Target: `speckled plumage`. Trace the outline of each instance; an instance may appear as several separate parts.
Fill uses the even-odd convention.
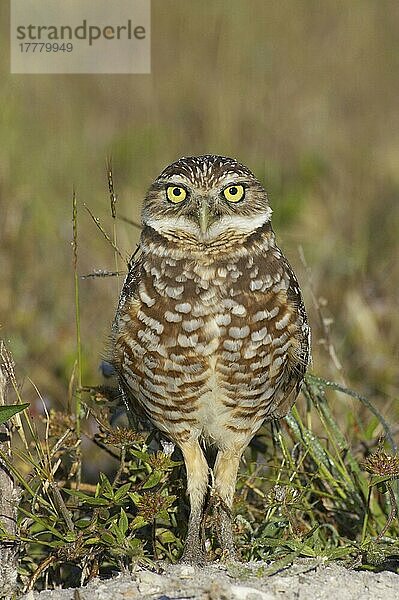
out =
[[[232,503],[238,466],[242,453],[263,422],[285,415],[295,400],[309,360],[309,328],[297,281],[288,263],[277,246],[270,222],[271,211],[265,191],[250,171],[233,159],[215,156],[182,158],[164,170],[151,187],[144,203],[140,255],[132,264],[124,285],[114,325],[115,364],[123,386],[141,407],[152,422],[182,449],[187,468],[188,488],[192,508],[184,559],[199,563],[203,558],[203,541],[201,537],[201,522],[209,476],[209,468],[200,445],[202,440],[217,447],[218,453],[214,467],[215,490],[221,500],[219,539],[226,552],[233,552],[231,526],[228,513]],[[188,193],[185,201],[176,205],[168,201],[165,191],[167,186],[179,186]],[[229,186],[242,186],[244,198],[236,203],[227,202],[222,192]],[[201,220],[201,214],[206,214],[206,226]]]

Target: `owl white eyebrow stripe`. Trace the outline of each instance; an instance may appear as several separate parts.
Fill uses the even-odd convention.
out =
[[[172,175],[174,176],[164,178],[157,180],[156,181],[154,185],[160,186],[162,189],[162,186],[174,185],[179,186],[185,187],[187,190],[187,186],[191,185],[191,183],[188,177],[184,176],[176,175]]]
[[[244,180],[236,179],[232,181],[228,181],[224,183],[223,183],[220,189],[223,190],[229,187],[238,186],[242,186],[246,191],[250,186],[250,182],[247,180]]]
[[[172,181],[168,180],[170,181],[164,181],[166,182],[162,185],[167,189],[169,187],[182,187],[189,195],[190,191],[186,184],[185,184],[180,181]]]

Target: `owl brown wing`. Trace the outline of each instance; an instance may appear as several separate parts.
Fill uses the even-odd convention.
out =
[[[116,316],[116,320],[125,307],[127,300],[132,301],[137,301],[137,306],[139,306],[138,288],[141,280],[142,272],[142,256],[135,258],[134,254],[128,265],[128,273],[125,279],[120,296],[119,301],[118,308]]]
[[[279,388],[276,392],[276,403],[270,418],[280,418],[286,415],[294,403],[299,392],[308,366],[310,361],[310,330],[306,310],[302,298],[298,281],[287,260],[283,258],[285,266],[286,272],[289,278],[289,285],[287,291],[287,300],[297,310],[297,321],[298,327],[296,337],[295,351],[291,353],[288,367],[285,372]]]
[[[298,319],[298,336],[299,346],[297,355],[298,361],[297,367],[298,369],[298,374],[302,380],[310,361],[311,353],[311,349],[310,328],[308,323],[308,319],[305,307],[303,301],[298,281],[288,262],[286,261],[290,282],[287,292],[287,300],[297,307]]]
[[[141,302],[138,292],[140,283],[142,276],[142,260],[141,256],[136,258],[134,254],[129,263],[129,270],[124,282],[120,296],[118,307],[113,327],[114,343],[114,352],[113,365],[118,376],[121,395],[126,408],[130,424],[135,429],[142,429],[149,431],[153,429],[153,426],[147,417],[142,407],[134,397],[128,384],[125,379],[121,353],[116,351],[115,343],[119,336],[124,336],[118,323],[123,316],[128,313],[130,319],[134,320],[141,306]]]

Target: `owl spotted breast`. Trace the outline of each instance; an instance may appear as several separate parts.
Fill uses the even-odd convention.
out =
[[[133,260],[123,288],[114,324],[114,362],[122,387],[128,395],[132,407],[139,405],[151,422],[180,447],[185,461],[191,510],[183,560],[196,563],[204,562],[204,546],[202,522],[211,470],[202,447],[213,446],[218,451],[212,469],[213,493],[219,500],[217,507],[218,538],[225,555],[235,555],[230,514],[241,455],[263,422],[284,416],[295,401],[309,360],[309,327],[297,280],[289,264],[276,244],[270,220],[271,213],[266,192],[250,170],[232,158],[207,155],[181,159],[166,168],[151,186],[144,203],[139,257]]]

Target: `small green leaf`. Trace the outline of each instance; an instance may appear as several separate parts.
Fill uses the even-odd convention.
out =
[[[300,552],[301,556],[312,557],[312,558],[316,556],[316,553],[314,549],[307,545],[305,545],[300,548]]]
[[[100,486],[99,495],[103,495],[105,497],[110,499],[114,499],[114,492],[112,488],[112,486],[105,474],[101,473],[100,472],[99,478],[100,476]]]
[[[348,556],[353,552],[353,548],[350,546],[345,546],[347,547],[342,547],[334,549],[331,550],[328,555],[329,560],[336,560]]]
[[[73,489],[64,488],[63,491],[68,494],[72,496],[76,497],[84,501],[85,500],[88,498],[91,498],[91,496],[89,496],[83,492]]]
[[[156,514],[157,518],[162,519],[167,521],[169,520],[169,516],[167,511],[166,509],[162,509]]]
[[[86,518],[79,519],[75,524],[78,528],[83,529],[87,528],[90,524],[91,522],[89,518],[85,517]]]
[[[93,546],[97,544],[101,541],[99,537],[92,537],[90,538],[89,538],[84,541],[84,545],[87,546]]]
[[[140,529],[148,524],[148,520],[147,522],[141,515],[137,515],[133,520],[131,523],[130,528],[132,530]]]
[[[46,544],[48,547],[57,548],[64,548],[66,544],[66,540],[54,540],[56,541],[49,542]],[[41,541],[40,539],[40,543],[43,543],[42,539]]]
[[[103,498],[87,497],[87,499],[85,501],[86,504],[94,506],[107,506],[111,503],[107,499]]]
[[[97,497],[90,496],[82,492],[75,490],[63,489],[68,494],[77,497],[84,504],[95,506],[107,506],[111,503],[108,499]]]
[[[137,538],[133,538],[128,541],[128,547],[132,550],[137,551],[138,549],[142,550],[143,546],[143,545],[142,541]]]
[[[115,537],[117,543],[120,547],[123,543],[124,541],[124,536],[119,528],[118,524],[115,522],[113,522],[109,530]]]
[[[287,555],[283,558],[274,562],[269,568],[264,571],[263,575],[267,576],[271,576],[275,574],[279,571],[289,566],[298,556],[299,552],[292,552]]]
[[[131,484],[129,483],[125,483],[127,484],[124,484],[115,492],[114,497],[114,501],[117,502],[121,501],[124,497],[125,498],[131,486]]]
[[[391,475],[383,475],[379,476],[375,475],[372,475],[372,476],[369,483],[369,487],[372,487],[391,480],[395,478]]]
[[[143,485],[143,489],[148,489],[156,486],[160,481],[162,477],[162,472],[158,471],[153,471],[149,476],[147,480]]]
[[[100,535],[101,535],[101,539],[106,545],[113,546],[115,545],[116,541],[113,535],[106,531],[102,531]]]
[[[28,407],[29,407],[29,403],[24,403],[26,404],[7,405],[3,406],[0,407],[0,425],[4,424],[4,423],[16,414],[24,410]]]
[[[131,454],[144,462],[148,463],[150,459],[149,455],[147,452],[143,452],[136,450],[131,450]]]
[[[124,537],[128,529],[128,519],[125,511],[121,507],[121,512],[118,524],[118,528]]]
[[[142,498],[142,496],[136,492],[131,492],[130,491],[129,496],[135,505],[138,506]]]
[[[165,529],[158,533],[158,538],[162,544],[169,543],[175,543],[175,542],[179,543],[179,541],[173,533],[172,531]]]

